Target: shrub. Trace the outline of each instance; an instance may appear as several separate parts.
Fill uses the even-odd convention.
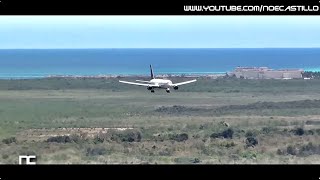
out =
[[[233,139],[232,138],[234,133],[233,129],[229,128],[228,129],[222,132],[222,136],[225,138]]]
[[[253,132],[252,131],[248,131],[247,133],[246,131],[245,137],[248,137],[246,138],[250,137],[254,137],[255,136]]]
[[[236,146],[237,145],[233,142],[222,142],[220,145],[220,146],[228,148]]]
[[[208,127],[208,125],[206,124],[202,125],[201,126],[200,124],[199,129],[202,130]]]
[[[178,158],[174,158],[174,162],[180,164],[188,164],[192,163],[194,164],[202,162],[197,158],[183,157],[176,157]]]
[[[199,108],[183,106],[178,105],[174,105],[170,107],[163,106],[156,109],[155,108],[155,112],[160,113],[174,114],[177,115],[186,114],[202,112],[207,112],[208,110],[203,109]]]
[[[306,145],[303,145],[300,150],[299,155],[303,156],[307,156],[315,154],[320,154],[320,146],[317,146],[313,145],[311,142]]]
[[[7,159],[9,156],[7,154],[3,154],[2,157],[3,159]]]
[[[3,139],[2,142],[6,144],[16,143],[17,141],[15,137],[11,137],[9,138]]]
[[[52,137],[48,138],[46,142],[51,142],[64,143],[68,143],[72,142],[70,137],[68,136],[55,136],[57,137]]]
[[[103,155],[107,153],[107,150],[103,147],[97,147],[95,148],[87,148],[86,155],[86,156],[90,156]]]
[[[246,136],[247,138],[250,137],[255,137],[261,133],[261,131],[254,129],[252,130],[247,130],[245,134],[245,138]],[[269,128],[267,131],[270,130]]]
[[[315,131],[313,130],[309,130],[305,131],[305,134],[308,135],[314,135],[315,133]]]
[[[175,157],[173,161],[178,164],[185,164],[190,163],[191,159],[186,157],[177,157],[176,159]]]
[[[320,125],[320,121],[317,121],[309,120],[304,123],[307,125]]]
[[[297,129],[293,129],[292,131],[294,134],[295,135],[301,136],[304,135],[305,132],[303,128],[295,128]]]
[[[76,134],[73,134],[69,136],[69,137],[71,141],[76,143],[80,143],[86,140],[83,136],[80,135],[80,136]]]
[[[194,139],[199,139],[201,136],[198,134],[196,134],[192,136]]]
[[[247,147],[253,147],[257,145],[258,144],[258,140],[254,137],[247,137],[246,142]]]
[[[142,138],[141,134],[142,133],[138,131],[126,130],[125,131],[119,132],[115,132],[111,135],[111,139],[112,141],[123,142],[140,142]]]
[[[313,145],[311,142],[305,145],[289,145],[286,150],[286,154],[283,150],[278,149],[278,152],[276,152],[280,155],[284,155],[287,154],[299,156],[307,156],[317,154],[319,155],[320,153],[320,145],[316,146],[317,145]]]
[[[218,138],[222,137],[228,139],[232,139],[233,137],[234,132],[232,128],[227,128],[229,129],[222,131],[224,132],[219,133],[215,133],[211,134],[211,136],[209,137],[214,138]]]
[[[243,158],[250,159],[256,159],[257,157],[257,156],[256,152],[246,151],[241,154],[241,155]]]
[[[180,142],[188,140],[188,134],[184,133],[180,134],[178,134],[170,135],[170,140],[174,140],[175,141]]]
[[[210,135],[210,138],[218,138],[222,135],[219,133],[214,133]]]
[[[295,147],[291,145],[290,144],[287,148],[287,154],[293,155],[297,155],[298,151],[297,151],[296,147]]]
[[[285,155],[286,153],[284,150],[280,149],[278,149],[277,152],[278,155]]]
[[[195,164],[196,163],[201,163],[201,161],[197,158],[196,158],[191,162]]]
[[[269,134],[271,132],[271,128],[269,127],[264,127],[263,126],[262,131],[264,134]]]
[[[103,143],[105,139],[104,137],[100,135],[95,135],[97,136],[94,136],[93,142],[94,144]]]

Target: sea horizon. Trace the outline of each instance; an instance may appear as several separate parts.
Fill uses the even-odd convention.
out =
[[[232,48],[226,47],[219,47],[207,48],[197,47],[189,48],[191,47],[181,48],[166,48],[162,47],[156,48],[152,47],[148,48],[149,47],[139,48],[134,48],[130,47],[126,48],[104,48],[98,47],[100,48],[0,48],[0,50],[79,50],[102,49],[110,49],[108,50],[115,49],[137,49],[135,50],[144,49],[320,49],[320,47],[244,47],[238,48],[230,47]]]
[[[320,48],[97,48],[67,49],[0,49],[0,79],[18,79],[41,78],[54,75],[61,76],[87,76],[110,75],[149,75],[149,65],[152,64],[156,75],[172,74],[173,75],[195,75],[218,74],[229,72],[235,68],[240,66],[245,67],[268,67],[272,69],[302,69],[306,71],[320,71],[320,63],[318,59],[320,56]]]

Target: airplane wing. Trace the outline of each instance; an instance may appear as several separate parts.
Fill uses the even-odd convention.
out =
[[[150,81],[138,80],[135,81],[139,82],[150,83]]]
[[[128,84],[140,86],[153,87],[160,87],[157,85],[149,84],[139,83],[124,81],[120,81],[118,82]]]
[[[175,86],[178,86],[190,83],[198,81],[195,79],[193,80],[187,81],[174,84],[171,85]]]

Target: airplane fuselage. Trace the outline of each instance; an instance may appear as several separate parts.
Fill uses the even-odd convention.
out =
[[[150,79],[150,84],[158,85],[160,87],[158,88],[162,88],[166,89],[172,87],[172,83],[173,84],[171,80],[161,79],[152,79],[151,81]]]

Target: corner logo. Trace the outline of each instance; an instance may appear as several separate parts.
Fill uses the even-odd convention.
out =
[[[36,163],[36,156],[34,155],[26,156],[28,155],[23,155],[19,156],[19,162],[20,166],[22,164],[31,165],[35,165]],[[32,160],[34,161],[31,161]]]

